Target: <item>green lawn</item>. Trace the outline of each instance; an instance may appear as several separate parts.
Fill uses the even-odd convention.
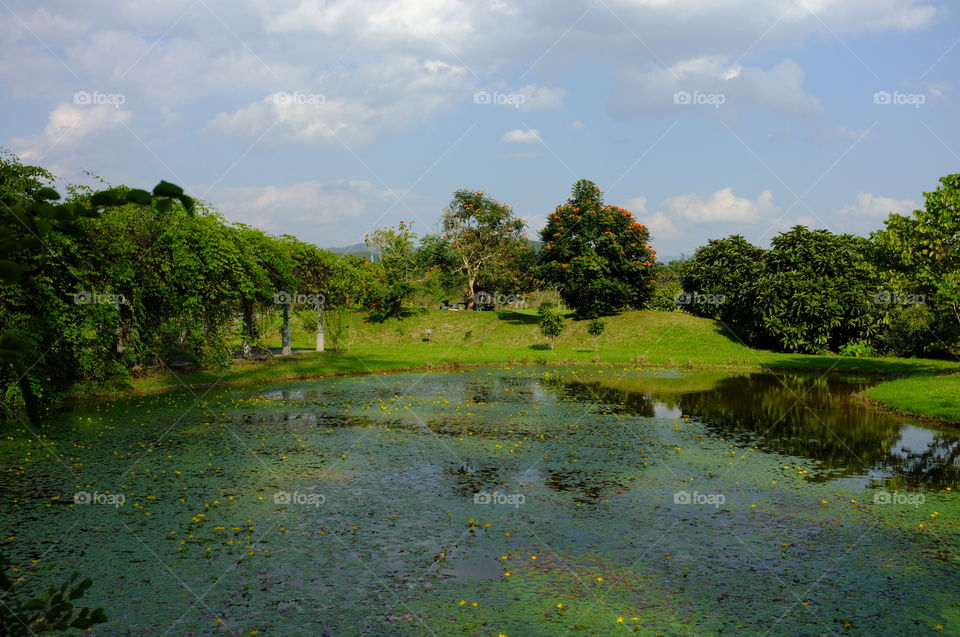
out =
[[[960,423],[960,374],[955,373],[946,375],[930,376],[925,375],[908,377],[883,383],[866,391],[865,395],[869,398],[895,409],[953,423]]]
[[[433,310],[403,319],[374,324],[357,314],[347,316],[343,352],[301,352],[289,357],[235,363],[230,369],[144,376],[133,381],[135,390],[148,391],[191,385],[232,384],[415,369],[453,369],[474,365],[519,364],[609,363],[692,369],[719,369],[789,371],[832,371],[912,377],[883,383],[867,392],[870,398],[891,407],[944,420],[960,421],[960,376],[948,374],[960,368],[955,362],[922,359],[856,358],[786,354],[748,348],[713,321],[678,312],[633,311],[605,319],[606,331],[596,340],[587,333],[587,321],[568,320],[564,332],[550,350],[537,329],[535,311],[459,312]],[[294,349],[313,349],[312,316],[305,315],[292,321]],[[277,324],[265,325],[266,344],[277,349],[281,345]]]

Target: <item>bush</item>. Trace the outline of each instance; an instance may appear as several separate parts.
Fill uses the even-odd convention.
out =
[[[538,309],[538,326],[541,334],[545,337],[549,339],[549,348],[553,349],[555,340],[562,332],[564,328],[564,320],[561,314],[555,308],[552,304],[546,303],[542,303]]]
[[[647,304],[647,308],[652,310],[669,312],[678,311],[682,308],[677,302],[677,298],[683,291],[679,283],[675,282],[671,282],[661,286],[658,285],[654,291],[653,296]]]
[[[889,324],[882,336],[882,341],[885,351],[892,355],[902,357],[940,355],[946,353],[946,348],[938,334],[938,322],[934,313],[927,304],[916,304],[896,308],[891,312]]]
[[[851,341],[840,348],[839,353],[841,356],[852,357],[876,357],[878,354],[877,350],[868,344],[862,341]]]

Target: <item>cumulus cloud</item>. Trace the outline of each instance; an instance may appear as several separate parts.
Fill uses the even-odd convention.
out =
[[[716,191],[708,197],[702,195],[690,194],[671,197],[665,201],[666,210],[672,217],[699,223],[718,222],[754,222],[779,210],[773,202],[773,196],[771,190],[763,190],[755,201],[747,198],[737,197],[730,186]]]
[[[60,177],[73,177],[79,168],[96,170],[98,162],[116,153],[123,144],[133,140],[126,128],[132,117],[130,112],[112,105],[102,104],[87,106],[60,104],[49,114],[47,123],[41,132],[31,137],[20,137],[12,139],[10,143],[11,148],[26,164],[43,164]]]
[[[398,220],[425,215],[430,208],[423,198],[402,190],[387,189],[365,180],[339,180],[323,182],[311,180],[298,182],[286,186],[214,187],[196,186],[193,191],[200,193],[230,221],[248,224],[274,234],[293,234],[299,238],[326,246],[347,245],[363,240],[363,234],[377,226],[390,225]],[[348,228],[356,226],[362,229],[352,233]],[[396,203],[401,197],[404,203]]]
[[[462,86],[466,72],[465,68],[434,60],[419,60],[412,58],[397,58],[352,74],[340,74],[341,89],[333,92],[322,92],[316,89],[275,92],[230,113],[220,113],[210,121],[207,130],[215,133],[243,136],[254,139],[265,136],[269,142],[294,142],[300,144],[367,145],[386,132],[394,132],[410,125],[425,115],[434,114],[452,106],[463,95],[452,91]]]
[[[540,143],[542,140],[539,131],[536,129],[528,129],[524,130],[520,129],[515,129],[508,132],[501,137],[500,141],[505,143],[528,144]]]
[[[891,213],[905,214],[917,209],[918,205],[912,200],[898,200],[888,197],[880,196],[865,192],[860,192],[854,201],[839,208],[835,211],[838,215],[851,216],[860,216],[884,218]]]

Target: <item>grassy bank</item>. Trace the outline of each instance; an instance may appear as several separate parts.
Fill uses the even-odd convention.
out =
[[[905,412],[956,424],[960,424],[960,374],[953,374],[932,376],[924,375],[904,378],[882,383],[864,392],[868,398],[890,408]]]
[[[477,365],[610,363],[692,369],[720,369],[786,371],[830,371],[912,377],[880,385],[869,392],[869,397],[893,408],[947,420],[960,420],[959,375],[937,376],[959,369],[956,363],[923,359],[859,358],[783,354],[746,347],[714,321],[676,312],[630,312],[605,319],[606,331],[597,339],[587,333],[586,321],[568,320],[564,331],[550,350],[537,329],[535,311],[457,312],[434,310],[404,319],[371,324],[362,315],[349,315],[345,321],[343,352],[302,352],[290,357],[236,363],[228,369],[150,375],[134,380],[134,390],[151,391],[180,387],[282,380],[387,371],[423,369],[451,369]],[[307,328],[310,316],[294,322],[293,348],[312,349],[314,336]],[[279,334],[270,326],[266,345],[279,348]]]

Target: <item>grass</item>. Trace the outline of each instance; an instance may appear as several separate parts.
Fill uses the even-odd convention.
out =
[[[864,392],[868,398],[890,408],[946,422],[960,424],[960,374],[954,374],[931,376],[927,375],[913,376],[882,383]]]
[[[228,369],[156,374],[135,379],[133,386],[136,391],[151,391],[190,386],[278,381],[330,376],[421,369],[448,369],[497,364],[578,364],[601,363],[691,369],[846,372],[908,378],[879,385],[868,392],[868,397],[889,407],[933,418],[960,422],[960,375],[943,375],[959,370],[955,362],[922,359],[864,358],[786,354],[748,348],[716,322],[679,312],[639,311],[605,318],[606,330],[597,340],[587,333],[587,321],[568,320],[564,331],[550,350],[536,327],[536,311],[458,312],[431,310],[404,319],[373,323],[357,313],[346,317],[342,352],[301,352],[289,357],[237,362]],[[315,319],[307,314],[292,321],[294,349],[314,349],[314,335],[309,329]],[[266,346],[280,348],[278,324],[266,324]]]

